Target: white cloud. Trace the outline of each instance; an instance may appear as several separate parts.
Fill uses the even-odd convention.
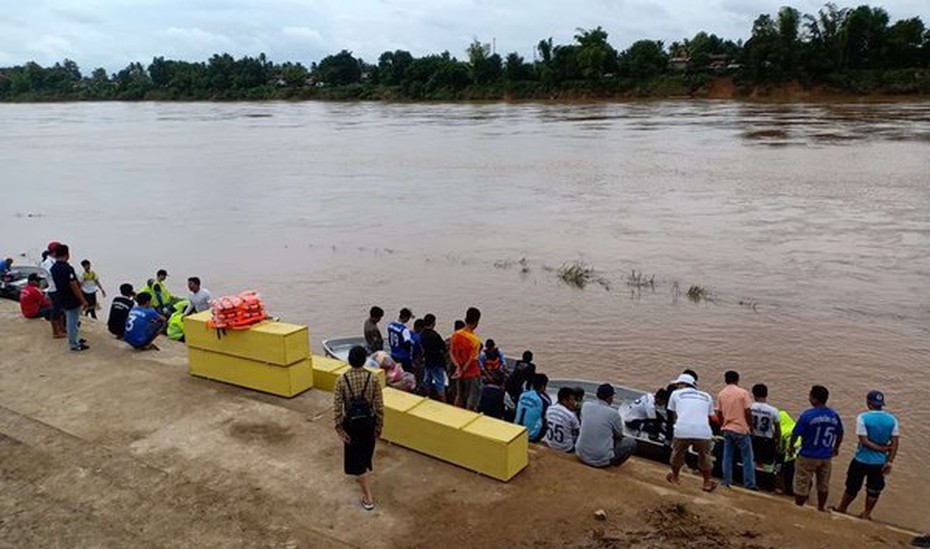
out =
[[[296,26],[286,26],[281,29],[281,34],[286,38],[298,42],[308,43],[318,45],[323,45],[323,37],[319,31],[308,27]]]
[[[59,59],[73,55],[73,50],[72,43],[68,40],[59,36],[46,34],[34,41],[27,43],[27,50],[32,52],[40,57],[49,58],[49,57]]]
[[[233,40],[222,34],[210,32],[197,27],[188,28],[174,27],[170,27],[164,32],[170,37],[187,43],[195,47],[211,46],[222,47],[227,47],[233,44]]]

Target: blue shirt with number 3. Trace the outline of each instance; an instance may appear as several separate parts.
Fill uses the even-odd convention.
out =
[[[833,457],[834,447],[837,437],[843,434],[843,424],[838,414],[831,408],[824,406],[820,406],[808,410],[801,414],[793,430],[793,434],[802,438],[800,456],[813,459],[829,459]]]

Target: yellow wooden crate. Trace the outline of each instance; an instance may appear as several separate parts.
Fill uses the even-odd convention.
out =
[[[382,433],[382,438],[389,441],[402,440],[405,431],[411,428],[407,420],[407,412],[424,402],[426,398],[392,388],[385,388],[383,392],[384,410],[385,415]]]
[[[316,388],[326,391],[332,392],[339,375],[341,375],[341,371],[348,367],[346,362],[336,359],[322,356],[312,355],[312,367],[314,371],[314,379]]]
[[[502,481],[508,481],[525,468],[528,462],[528,436],[525,428],[435,401],[385,389],[385,421],[382,438],[394,443]]]
[[[313,371],[309,356],[288,366],[280,366],[208,351],[188,346],[189,364],[189,374],[285,397],[293,397],[313,387]]]
[[[314,386],[319,389],[332,392],[339,377],[350,368],[346,362],[336,359],[317,355],[313,355],[311,358],[314,371]],[[365,368],[375,375],[382,388],[386,386],[386,380],[384,371],[379,368]]]
[[[469,468],[480,472],[498,480],[507,481],[514,477],[528,465],[528,432],[524,427],[482,415],[463,429],[466,434],[472,435],[470,439]]]
[[[185,339],[188,347],[249,359],[265,363],[286,366],[305,359],[310,355],[309,332],[307,327],[282,322],[264,321],[244,330],[227,330],[219,334],[217,330],[208,327],[207,322],[211,317],[211,311],[205,311],[184,318]]]
[[[387,440],[436,458],[469,468],[467,456],[470,436],[464,434],[463,428],[479,417],[480,414],[430,400],[425,400],[403,414],[402,425],[396,427],[386,428],[392,437]]]

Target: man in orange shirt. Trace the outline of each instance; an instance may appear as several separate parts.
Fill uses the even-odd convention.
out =
[[[751,411],[752,399],[748,391],[739,386],[739,374],[732,370],[725,373],[726,386],[717,396],[717,410],[718,418],[724,438],[723,465],[723,485],[729,487],[732,483],[734,460],[734,449],[738,447],[743,467],[743,484],[746,489],[757,490],[755,475],[755,463],[752,449],[750,425],[752,418]]]
[[[457,394],[456,405],[465,407],[470,410],[476,410],[478,405],[480,372],[479,359],[482,343],[475,333],[481,314],[477,308],[472,307],[467,310],[465,320],[466,327],[457,331],[452,335],[450,345],[450,357],[456,368],[456,376],[459,381]]]

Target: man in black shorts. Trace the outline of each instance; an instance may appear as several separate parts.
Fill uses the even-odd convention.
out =
[[[858,415],[856,431],[859,441],[855,455],[851,461],[847,472],[846,489],[840,504],[834,510],[841,513],[845,513],[860,491],[864,481],[866,488],[866,498],[864,510],[859,516],[866,520],[871,520],[871,514],[885,485],[885,476],[890,473],[898,450],[899,432],[898,420],[895,416],[884,410],[885,398],[881,391],[872,391],[866,396],[868,411]]]

